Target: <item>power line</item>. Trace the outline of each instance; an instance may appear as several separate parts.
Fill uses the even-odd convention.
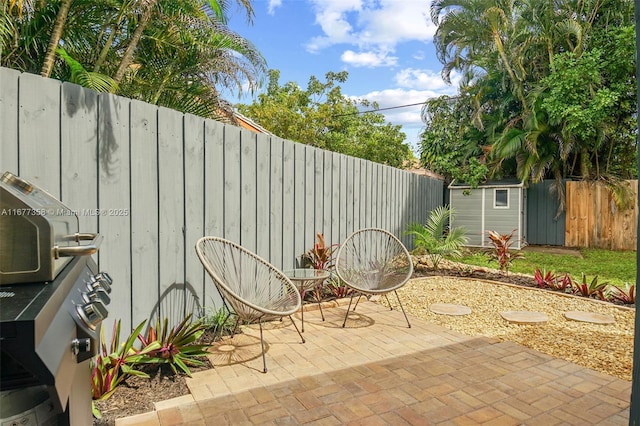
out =
[[[332,117],[337,117],[353,115],[357,115],[371,112],[375,112],[387,110],[396,109],[414,106],[421,105],[422,105],[426,102],[420,102],[418,103],[408,104],[402,105],[383,108],[373,109],[375,110],[359,111],[350,113],[346,113],[342,114],[332,115]]]

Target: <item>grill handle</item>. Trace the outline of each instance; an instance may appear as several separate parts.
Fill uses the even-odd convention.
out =
[[[96,233],[77,233],[68,237],[76,241],[84,241],[91,240],[92,244],[67,247],[60,247],[56,245],[52,248],[55,260],[61,257],[84,256],[92,255],[98,252],[98,248],[102,242],[103,236]]]

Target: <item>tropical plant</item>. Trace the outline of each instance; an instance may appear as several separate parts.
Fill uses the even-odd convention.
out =
[[[0,7],[0,65],[65,81],[72,81],[100,91],[108,91],[181,111],[214,118],[231,114],[232,106],[221,98],[220,90],[252,91],[259,86],[266,68],[266,61],[250,42],[228,28],[229,5],[234,2],[226,0],[149,0],[145,1],[97,0],[27,1],[4,1]],[[235,0],[251,23],[254,13],[250,0]]]
[[[462,254],[461,249],[467,242],[465,231],[462,227],[450,228],[450,221],[454,218],[455,210],[447,206],[438,206],[430,212],[426,225],[416,224],[409,225],[408,229],[404,234],[414,236],[414,244],[417,250],[424,251],[431,261],[433,269],[437,270],[441,261],[445,257],[459,258]]]
[[[470,118],[472,111],[469,105],[471,94],[464,87],[460,87],[459,94],[455,97],[444,96],[428,99],[422,109],[422,119],[425,125],[421,135],[421,162],[429,170],[447,177],[448,179],[466,183],[474,187],[485,180],[488,173],[487,166],[479,160],[483,154],[482,148],[477,144],[475,135],[478,131]]]
[[[156,342],[160,345],[155,349],[146,351],[142,362],[153,364],[168,364],[175,374],[178,366],[185,374],[191,377],[189,366],[200,366],[204,363],[197,357],[203,357],[209,353],[205,349],[211,345],[207,344],[199,344],[198,341],[204,332],[205,328],[201,321],[191,322],[192,314],[190,314],[170,330],[168,323],[168,318],[165,318],[161,326],[160,319],[157,319],[155,328],[150,326],[145,337],[142,333],[138,333],[138,340],[146,347]]]
[[[218,309],[214,305],[211,307],[207,307],[201,319],[202,325],[213,333],[214,339],[224,335],[231,334],[235,326],[235,321],[231,320],[231,314],[225,307]]]
[[[558,278],[550,271],[542,270],[542,271],[537,267],[534,273],[534,278],[539,288],[548,288],[553,286],[550,284]]]
[[[443,98],[430,101],[423,118],[427,127],[422,137],[422,157],[425,163],[441,167],[441,172],[450,177],[466,167],[470,153],[487,166],[492,177],[517,176],[520,180],[537,182],[552,177],[559,183],[569,176],[587,179],[630,179],[636,175],[635,131],[637,124],[632,118],[636,110],[633,1],[624,0],[544,2],[528,0],[517,2],[509,0],[434,0],[431,5],[431,17],[437,28],[433,39],[437,56],[443,65],[442,76],[448,82],[460,75],[460,94],[454,98]],[[448,168],[445,161],[449,158],[462,166]],[[564,193],[559,190],[557,194],[563,209]],[[455,153],[442,148],[460,146]]]
[[[623,289],[619,287],[615,286],[609,286],[608,290],[605,295],[608,300],[616,301],[625,304],[636,304],[636,286],[626,283],[625,288]]]
[[[104,328],[102,331],[100,352],[91,360],[91,377],[92,399],[97,400],[106,399],[111,396],[118,386],[129,376],[150,377],[147,373],[135,369],[136,365],[143,363],[149,353],[160,349],[160,343],[154,340],[145,345],[140,349],[134,348],[134,344],[146,321],[141,322],[122,345],[119,340],[121,325],[120,319],[114,323],[111,342],[108,348],[105,343]]]
[[[585,297],[593,297],[597,298],[601,300],[606,300],[604,293],[608,285],[608,282],[598,282],[598,278],[597,274],[589,283],[586,276],[583,272],[581,281],[573,280],[572,284],[574,291],[574,293]]]
[[[338,299],[347,297],[351,294],[353,290],[349,287],[342,283],[338,277],[334,277],[328,280],[327,280],[323,287],[327,291],[328,291],[333,298]]]
[[[511,246],[516,242],[512,239],[517,230],[513,230],[510,234],[501,234],[496,231],[488,231],[487,234],[490,241],[493,247],[486,252],[490,261],[497,261],[500,270],[508,273],[511,266],[514,260],[525,256],[521,251],[512,250]]]
[[[331,270],[334,266],[336,250],[339,246],[339,244],[326,245],[323,233],[318,232],[316,236],[317,241],[312,248],[302,255],[303,266],[321,270]]]
[[[549,286],[552,290],[561,291],[561,292],[570,293],[572,289],[572,279],[569,274],[566,274],[561,277],[556,277],[555,279],[548,282]]]

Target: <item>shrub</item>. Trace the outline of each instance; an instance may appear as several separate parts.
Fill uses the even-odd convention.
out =
[[[608,282],[598,282],[598,276],[596,276],[588,283],[586,276],[583,272],[581,281],[573,280],[572,285],[574,289],[574,293],[586,297],[594,297],[602,300],[606,300],[604,292],[608,285]]]
[[[635,304],[636,300],[636,286],[626,283],[624,290],[616,286],[610,286],[609,290],[606,294],[607,299],[615,302],[619,302],[625,304]]]
[[[454,216],[454,210],[446,206],[440,206],[432,210],[425,225],[415,223],[410,225],[404,234],[414,236],[414,244],[417,250],[424,251],[431,261],[434,270],[438,269],[440,261],[447,256],[458,258],[462,256],[461,248],[467,243],[464,229],[460,227],[454,228],[449,227],[450,221]]]
[[[231,334],[235,327],[235,321],[231,320],[231,313],[225,308],[218,309],[214,306],[206,309],[201,321],[204,328],[212,332],[214,339],[224,335]]]
[[[490,261],[494,260],[498,262],[499,269],[508,273],[513,261],[516,259],[524,257],[522,253],[523,252],[512,250],[511,247],[514,243],[513,236],[516,231],[515,229],[509,234],[501,234],[495,231],[488,231],[488,237],[494,247],[486,252]]]
[[[158,343],[159,347],[145,352],[142,362],[153,364],[168,364],[175,373],[177,373],[176,365],[186,374],[191,377],[189,366],[199,366],[204,364],[197,358],[207,355],[206,348],[211,345],[205,344],[199,344],[198,341],[206,328],[201,321],[192,322],[190,313],[182,322],[173,328],[169,330],[168,322],[168,318],[165,318],[161,326],[159,318],[156,323],[156,328],[150,326],[146,336],[140,333],[138,334],[138,338],[143,345],[147,347],[154,342]]]
[[[149,352],[159,349],[160,345],[157,341],[153,341],[147,344],[141,349],[135,349],[133,346],[137,336],[141,331],[146,321],[141,322],[135,330],[131,333],[123,344],[120,344],[119,338],[121,325],[119,319],[114,325],[112,339],[108,349],[105,343],[104,328],[102,331],[101,348],[99,353],[92,359],[91,364],[92,372],[91,376],[92,398],[95,400],[107,399],[126,378],[132,375],[149,378],[148,374],[135,369],[135,366],[143,362],[144,358]]]
[[[541,271],[537,267],[534,274],[534,278],[539,288],[551,288],[553,281],[557,280],[556,276],[550,271],[547,272],[546,270]]]
[[[351,294],[353,290],[348,287],[349,286],[344,285],[338,277],[334,277],[331,279],[327,280],[324,286],[325,291],[329,292],[330,296],[337,299],[347,297]]]
[[[326,245],[323,233],[317,232],[317,241],[314,245],[314,247],[302,255],[302,259],[303,267],[311,267],[315,269],[328,270],[333,268],[335,260],[334,257],[338,244],[334,244],[329,246]]]

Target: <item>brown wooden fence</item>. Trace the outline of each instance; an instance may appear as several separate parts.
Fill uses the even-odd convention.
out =
[[[574,247],[587,247],[617,250],[636,250],[637,244],[637,234],[638,212],[637,204],[638,180],[630,180],[626,182],[631,192],[632,196],[627,209],[620,209],[616,204],[611,193],[604,185],[592,182],[570,181],[566,183],[566,192],[567,200],[565,246]]]

